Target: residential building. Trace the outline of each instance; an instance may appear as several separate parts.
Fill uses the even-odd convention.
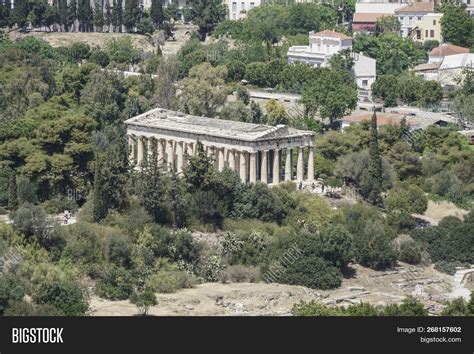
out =
[[[345,49],[352,50],[352,38],[344,34],[329,30],[325,30],[317,33],[313,31],[309,33],[309,46],[294,46],[290,47],[287,54],[289,63],[298,62],[306,63],[315,67],[328,67],[330,58],[335,54]],[[371,100],[371,86],[376,78],[376,60],[359,53],[353,53],[354,65],[353,69],[360,96],[364,96],[366,100]]]
[[[432,64],[433,63],[437,63],[441,62],[445,58],[444,57],[452,55],[468,53],[470,52],[469,48],[466,48],[450,44],[451,43],[444,43],[437,47],[432,49],[429,55],[429,59],[428,63]]]
[[[373,32],[377,20],[384,16],[395,15],[395,10],[403,6],[404,6],[405,0],[357,0],[355,7],[355,12],[353,16],[353,20],[352,27],[354,31],[358,31]]]
[[[401,26],[400,31],[400,36],[413,38],[414,34],[413,29],[416,25],[417,22],[421,22],[423,17],[424,16],[434,11],[434,4],[431,2],[415,2],[415,3],[408,5],[402,7],[395,10],[395,14],[399,21]]]
[[[441,19],[444,15],[441,13],[430,13],[423,15],[421,20],[418,20],[413,23],[412,32],[412,38],[414,41],[422,43],[427,40],[437,40],[440,44],[443,40],[441,32]]]
[[[455,54],[442,56],[441,59],[432,60],[429,63],[416,66],[413,70],[416,74],[427,80],[433,80],[439,82],[442,87],[447,88],[455,88],[462,84],[462,83],[467,71],[474,71],[474,53],[463,53],[459,54]]]
[[[238,20],[246,17],[248,11],[257,6],[264,4],[264,0],[225,0],[228,10],[228,18],[231,20]]]

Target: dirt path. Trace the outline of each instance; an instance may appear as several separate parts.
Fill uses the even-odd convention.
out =
[[[328,305],[342,306],[363,302],[375,305],[382,305],[401,302],[407,295],[414,295],[423,302],[430,312],[435,313],[440,312],[452,289],[453,277],[436,271],[431,267],[415,267],[402,264],[399,268],[382,272],[369,269],[356,265],[351,266],[353,273],[350,277],[343,279],[342,285],[337,289],[324,291],[308,289],[304,287],[279,284],[253,283],[235,283],[231,284],[211,283],[201,284],[192,289],[185,289],[172,294],[157,294],[158,305],[150,309],[150,315],[169,316],[273,316],[291,315],[292,306],[302,300],[306,301],[315,300]],[[131,316],[137,313],[136,307],[128,301],[111,301],[92,296],[91,301],[91,316]]]

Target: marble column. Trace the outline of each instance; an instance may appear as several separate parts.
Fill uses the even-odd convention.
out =
[[[225,159],[224,148],[220,147],[222,148],[217,148],[218,152],[217,154],[218,164],[218,171],[222,171],[224,169],[225,165]]]
[[[242,182],[245,183],[247,182],[247,159],[246,152],[242,151],[240,151],[239,154],[239,162],[240,166],[239,171],[240,177]]]
[[[166,141],[162,139],[158,139],[157,142],[157,154],[158,164],[163,166],[164,165],[166,161],[165,157],[165,153]]]
[[[273,165],[272,172],[273,178],[272,183],[274,184],[278,184],[280,180],[280,161],[279,157],[280,153],[279,149],[275,149],[273,155]]]
[[[233,170],[234,171],[236,170],[235,165],[235,151],[233,150],[229,150],[228,153],[228,159],[229,169]]]
[[[168,139],[166,149],[167,164],[167,168],[169,171],[173,171],[174,169],[174,151],[173,141]]]
[[[143,163],[144,153],[144,144],[143,137],[139,136],[138,135],[137,142],[137,166],[141,167],[142,163]]]
[[[312,146],[309,147],[308,156],[308,173],[307,180],[309,181],[313,181],[314,179],[314,147]]]
[[[268,184],[268,150],[265,150],[261,152],[262,156],[261,162],[261,166],[260,170],[261,170],[260,176],[261,178],[260,179],[262,183]]]
[[[251,183],[255,183],[257,179],[257,152],[250,152],[250,160],[249,164],[250,164],[249,168],[250,172],[249,182]]]
[[[292,157],[291,148],[287,148],[286,151],[285,171],[285,181],[291,181],[292,179],[292,161],[291,163]]]
[[[303,165],[303,147],[298,147],[297,169],[297,175],[296,180],[299,181],[303,181],[304,168]]]
[[[184,153],[183,144],[185,143],[181,142],[177,142],[176,144],[177,162],[177,167],[176,172],[179,174],[181,174],[183,169]]]
[[[134,139],[133,135],[128,135],[128,139],[129,157],[129,161],[130,165],[134,165],[135,161],[133,160],[135,159],[134,152]]]

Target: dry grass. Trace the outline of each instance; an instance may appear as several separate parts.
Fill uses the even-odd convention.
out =
[[[52,32],[48,33],[44,32],[32,32],[27,35],[31,35],[46,40],[51,46],[55,47],[66,46],[74,42],[82,42],[94,47],[98,47],[103,48],[107,42],[113,38],[119,38],[125,36],[131,36],[135,48],[149,52],[154,50],[153,46],[149,43],[146,36],[137,34],[113,33],[83,33],[61,32]],[[20,38],[26,35],[13,32],[11,34],[11,38]]]
[[[428,221],[434,225],[437,225],[444,217],[449,216],[454,216],[462,219],[469,211],[462,209],[458,207],[454,204],[450,202],[444,201],[435,202],[430,200],[428,203],[428,207],[426,211],[423,215],[416,215],[414,216],[419,217]]]

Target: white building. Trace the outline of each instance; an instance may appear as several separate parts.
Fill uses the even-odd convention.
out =
[[[264,4],[264,0],[223,0],[227,4],[228,12],[228,19],[233,20],[238,20],[246,17],[248,11],[257,6]]]
[[[145,161],[151,163],[152,159],[162,166],[164,170],[172,171],[181,175],[189,157],[198,154],[198,141],[202,144],[204,150],[212,160],[215,168],[221,171],[228,168],[238,173],[243,183],[254,183],[259,181],[266,184],[277,184],[284,181],[295,181],[301,183],[314,181],[314,146],[315,132],[299,130],[284,125],[270,126],[203,117],[192,116],[179,112],[156,108],[126,121],[131,166],[140,169]]]
[[[399,21],[401,26],[400,31],[400,36],[405,37],[413,37],[413,28],[416,27],[416,23],[422,20],[424,16],[434,11],[434,4],[431,2],[416,2],[414,3],[400,8],[395,10],[395,13]]]
[[[309,33],[309,46],[294,46],[290,47],[287,54],[289,63],[298,62],[302,62],[317,67],[328,67],[330,58],[335,54],[345,49],[352,49],[352,37],[330,30],[326,30],[321,32],[315,33],[313,31]],[[371,84],[376,80],[376,60],[358,53],[353,53],[354,65],[353,71],[360,94],[364,92],[370,101]]]

